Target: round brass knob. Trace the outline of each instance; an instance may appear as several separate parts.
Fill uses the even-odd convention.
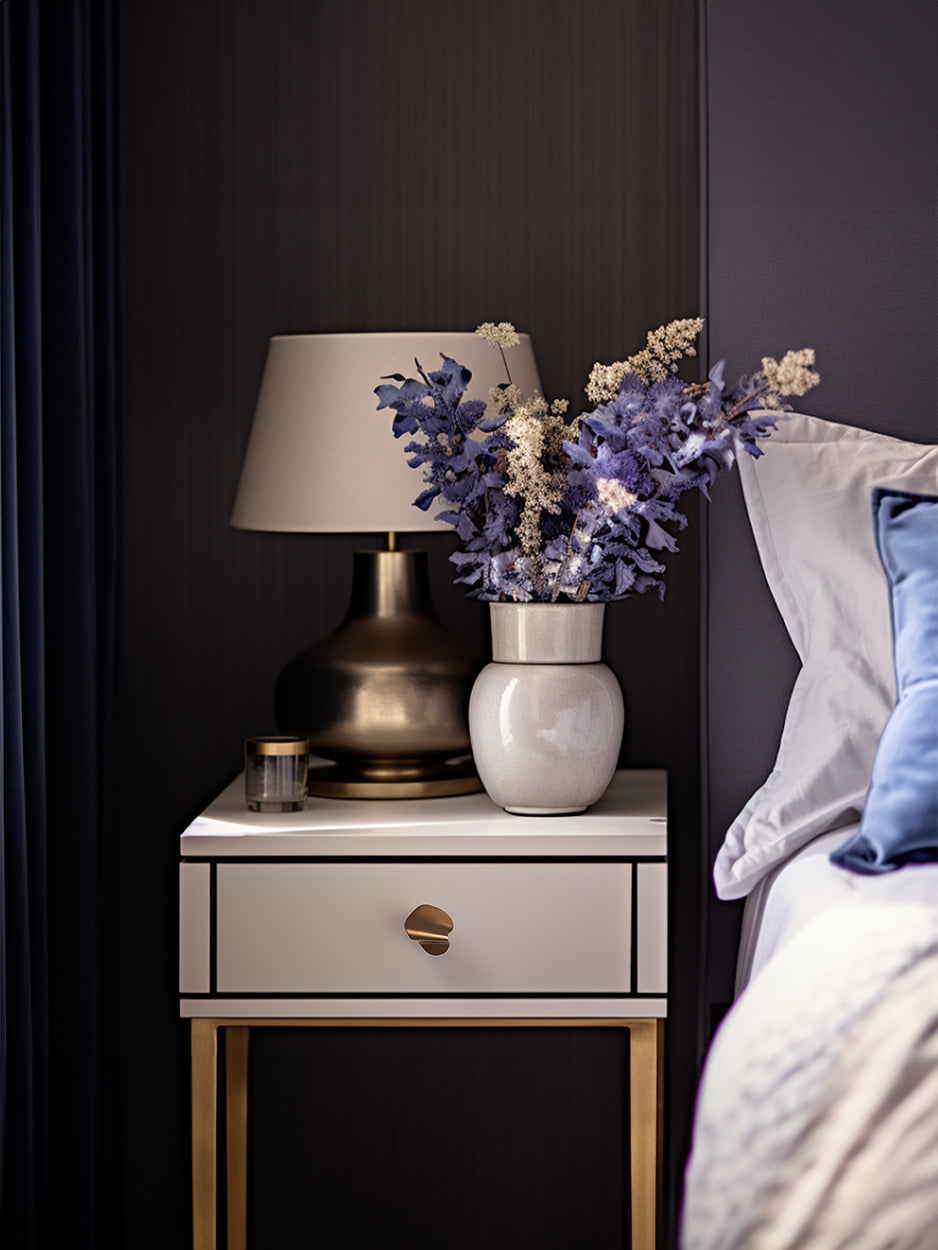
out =
[[[410,938],[418,943],[430,955],[442,955],[449,950],[449,934],[453,928],[453,921],[446,912],[432,905],[424,904],[413,910],[404,922],[404,928]]]

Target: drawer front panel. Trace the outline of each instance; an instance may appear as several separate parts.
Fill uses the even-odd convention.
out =
[[[438,864],[296,863],[220,863],[217,868],[216,987],[222,994],[307,993],[375,994],[380,993],[626,993],[630,991],[631,865],[624,863],[442,863]],[[421,903],[443,909],[454,921],[448,952],[429,956],[404,930],[404,920]]]

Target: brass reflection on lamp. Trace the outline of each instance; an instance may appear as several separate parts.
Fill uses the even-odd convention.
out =
[[[473,373],[466,396],[486,400],[491,387],[506,380],[501,355],[472,333],[405,333],[289,335],[272,337],[231,521],[236,528],[267,531],[389,534],[389,549],[354,552],[351,602],[341,627],[288,662],[276,682],[275,711],[280,732],[309,738],[311,752],[332,763],[309,769],[309,793],[334,797],[396,798],[452,795],[482,789],[471,760],[467,720],[468,696],[481,661],[441,626],[432,612],[426,551],[396,550],[395,533],[449,530],[412,504],[423,485],[391,431],[392,413],[378,411],[374,388],[389,374],[415,376],[414,359],[429,373],[447,354]],[[512,354],[512,379],[527,393],[540,386],[529,337]]]

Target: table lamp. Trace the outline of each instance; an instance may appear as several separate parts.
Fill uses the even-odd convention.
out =
[[[282,335],[271,340],[230,524],[237,528],[260,531],[388,534],[387,549],[355,551],[350,606],[341,627],[288,662],[275,683],[275,712],[280,732],[309,738],[311,754],[327,762],[309,769],[309,793],[340,798],[401,798],[455,795],[481,789],[470,755],[467,716],[469,694],[480,661],[436,621],[431,604],[426,551],[396,549],[397,532],[449,531],[450,527],[412,505],[423,486],[422,475],[407,465],[403,440],[392,437],[392,410],[378,411],[374,388],[392,373],[416,378],[415,359],[428,374],[448,355],[472,371],[466,397],[487,400],[490,388],[507,380],[501,353],[470,332]],[[529,336],[507,354],[512,379],[526,394],[540,386]]]

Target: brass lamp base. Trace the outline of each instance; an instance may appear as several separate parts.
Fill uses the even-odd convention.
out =
[[[308,773],[308,793],[313,796],[346,799],[394,799],[448,797],[479,792],[484,788],[476,772],[472,758],[468,756],[457,760],[447,761],[439,776],[407,780],[391,778],[366,778],[340,764],[332,764],[311,768]]]
[[[280,731],[308,738],[311,755],[333,762],[320,769],[317,760],[308,775],[308,790],[313,795],[341,798],[405,799],[470,793],[482,789],[471,759],[468,726],[468,704],[473,682],[483,662],[440,625],[431,607],[426,551],[355,551],[351,601],[345,620],[336,631],[297,656],[281,672],[275,690],[275,712]]]

